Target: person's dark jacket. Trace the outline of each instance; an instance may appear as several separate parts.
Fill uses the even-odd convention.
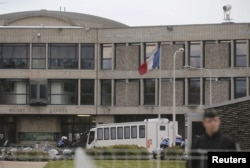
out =
[[[187,163],[186,167],[189,168],[207,168],[207,152],[210,151],[233,151],[237,149],[236,143],[229,137],[226,135],[220,132],[218,132],[213,135],[214,136],[209,136],[206,134],[203,135],[196,139],[191,147],[187,161]]]

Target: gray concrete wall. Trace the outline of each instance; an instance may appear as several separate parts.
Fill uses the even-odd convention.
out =
[[[127,83],[124,81],[116,81],[116,100],[116,106],[138,106],[139,104],[140,93],[139,95],[140,86],[139,88],[140,84],[139,81],[130,81]]]
[[[217,81],[212,81],[212,104],[220,103],[226,101],[230,99],[230,81],[228,80],[221,80]],[[204,91],[205,97],[205,105],[209,105],[210,101],[210,81],[205,81],[205,93]]]
[[[161,105],[164,106],[172,106],[173,104],[173,83],[168,81],[162,81],[161,96]],[[176,105],[179,106],[183,105],[184,104],[183,99],[184,101],[184,81],[176,81]]]
[[[181,45],[162,45],[161,55],[162,53],[161,64],[162,70],[173,70],[173,58],[174,54],[178,49],[184,47]],[[176,58],[176,70],[184,69],[183,68],[184,58],[184,54],[182,53],[177,53]]]
[[[101,124],[114,123],[115,121],[114,116],[108,115],[97,115],[96,118],[96,122],[97,124]]]
[[[140,50],[139,46],[116,46],[115,52],[116,54],[115,58],[116,62],[116,70],[120,71],[126,71],[137,70],[139,66],[139,60]]]
[[[222,44],[206,44],[205,47],[205,68],[212,69],[222,69],[227,68],[229,67],[230,55],[230,44],[228,43],[224,43]]]

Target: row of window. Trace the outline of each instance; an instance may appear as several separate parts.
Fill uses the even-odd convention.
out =
[[[97,140],[108,140],[125,139],[132,139],[141,138],[145,138],[145,125],[142,125],[138,126],[128,126],[114,127],[98,128],[97,131]],[[139,131],[138,129],[139,127]]]
[[[46,69],[46,44],[32,44],[31,55],[30,52],[30,44],[0,44],[0,68],[5,69],[29,69],[30,54],[31,56],[31,63],[32,69]],[[78,69],[78,60],[79,50],[78,44],[48,44],[48,69]],[[95,69],[94,58],[94,44],[81,44],[80,51],[81,69]]]
[[[38,102],[37,100],[46,100],[45,104],[62,105],[78,105],[78,80],[49,80],[45,82],[40,83],[38,86],[36,82],[22,79],[0,79],[0,104],[32,104],[33,101]],[[91,79],[84,79],[80,81],[80,86],[81,94],[80,99],[81,105],[95,105],[95,81]],[[156,101],[156,95],[158,91],[156,87],[156,79],[144,79],[144,93],[143,95],[144,105],[155,105]],[[188,104],[200,104],[200,92],[205,89],[200,87],[200,78],[190,78],[188,81]],[[112,102],[112,84],[111,80],[101,80],[101,105],[105,105],[109,106]],[[246,89],[247,91],[247,78],[239,77],[234,79],[234,97],[237,98],[247,96]],[[178,81],[182,81],[184,85],[184,79],[177,79]],[[224,80],[229,80],[229,78],[221,78]],[[138,95],[141,89],[138,88]],[[139,80],[134,80],[137,81],[139,84]],[[163,81],[168,79],[162,79]]]
[[[30,49],[30,44],[26,43],[27,44],[0,44],[0,68],[5,69],[29,69],[30,54],[31,56],[31,69],[46,69],[46,52],[48,55],[48,69],[78,69],[79,63],[78,56],[79,58],[79,45],[74,43],[72,44],[48,44],[48,48],[45,44],[32,44]],[[80,44],[80,69],[95,69],[95,44]],[[184,48],[189,46],[189,54],[188,65],[196,67],[200,67],[201,63],[201,54],[204,50],[205,47],[199,42],[189,42],[188,46],[185,45],[185,42],[175,42],[174,44],[182,45]],[[235,58],[234,65],[236,67],[245,67],[248,65],[247,58],[249,51],[248,43],[245,41],[236,40],[234,43],[234,60]],[[112,65],[115,54],[111,44],[101,44],[101,69],[112,69]],[[156,51],[157,47],[157,43],[144,43],[144,60],[150,56]],[[215,43],[215,41],[205,41],[204,46],[207,44]],[[231,41],[220,41],[224,43],[231,43]],[[125,45],[127,44],[115,44],[115,46]],[[133,43],[132,45],[140,45],[140,43]],[[230,54],[228,58],[230,60]],[[229,53],[232,51],[230,49]],[[140,57],[140,54],[137,55]]]

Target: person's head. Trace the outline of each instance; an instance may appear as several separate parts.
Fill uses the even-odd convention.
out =
[[[203,117],[203,125],[205,128],[205,130],[208,135],[212,135],[217,132],[219,131],[220,125],[220,118],[217,112],[213,110],[207,110],[209,111],[205,111]]]

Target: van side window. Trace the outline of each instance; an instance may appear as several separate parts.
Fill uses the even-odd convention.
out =
[[[118,127],[117,130],[117,138],[119,139],[123,139],[123,127]]]
[[[94,141],[95,137],[95,133],[96,132],[92,131],[89,133],[89,137],[88,144],[90,144]]]
[[[124,138],[126,139],[130,139],[130,126],[125,126],[124,129]]]
[[[112,127],[110,131],[111,131],[111,140],[115,140],[116,138],[116,127]]]
[[[164,126],[160,126],[160,131],[165,131],[166,129],[167,128],[163,125]]]
[[[145,138],[145,125],[140,125],[139,128],[139,138]]]
[[[104,140],[109,140],[109,128],[104,128]]]
[[[103,140],[103,128],[98,128],[97,131],[97,140]]]
[[[131,138],[137,138],[137,126],[131,126]]]

